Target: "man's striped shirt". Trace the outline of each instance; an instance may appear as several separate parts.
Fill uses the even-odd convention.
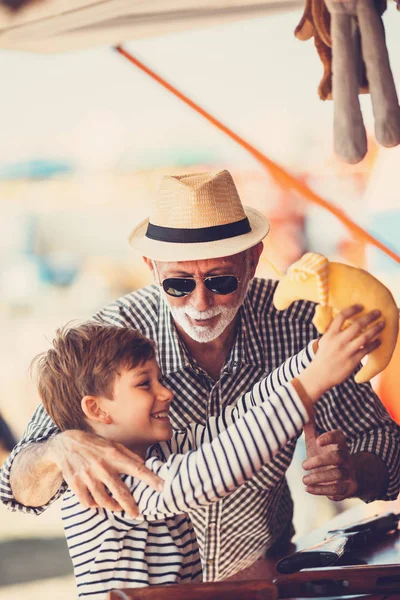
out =
[[[250,478],[292,438],[298,435],[308,418],[307,413],[294,384],[278,382],[292,380],[312,361],[312,348],[306,348],[256,385],[234,406],[227,406],[218,417],[210,417],[205,425],[193,424],[184,431],[175,432],[171,440],[154,445],[148,451],[146,465],[164,480],[164,489],[161,493],[131,476],[122,476],[136,501],[142,517],[134,520],[122,513],[82,507],[70,489],[64,494],[62,512],[65,533],[74,568],[79,598],[103,600],[110,589],[196,581],[202,579],[201,561],[194,530],[187,512],[193,509],[198,510],[222,499]]]
[[[239,325],[234,345],[222,368],[219,380],[215,381],[204,372],[189,355],[178,336],[168,307],[162,298],[158,286],[149,286],[118,299],[99,313],[97,319],[110,324],[135,328],[155,341],[164,384],[174,392],[174,400],[171,407],[172,421],[175,429],[185,429],[191,422],[204,424],[207,418],[219,415],[224,407],[232,405],[257,382],[319,335],[312,323],[315,306],[312,302],[298,301],[282,313],[274,308],[272,300],[277,282],[254,278],[239,314]],[[292,520],[293,506],[285,475],[293,456],[296,441],[291,441],[256,475],[238,490],[218,503],[192,513],[191,517],[204,560],[203,577],[207,581],[225,578],[248,566],[264,554],[289,526]],[[397,497],[400,485],[400,429],[390,418],[369,384],[355,384],[352,376],[344,383],[327,392],[319,402],[316,411],[317,433],[338,429],[344,433],[351,453],[366,451],[377,455],[385,462],[389,475],[388,491],[383,499],[392,500]],[[14,457],[26,444],[47,439],[58,431],[41,406],[29,424],[20,445],[15,449],[3,469],[0,484],[1,499],[7,506],[27,512],[40,513],[44,508],[25,508],[14,500],[9,482],[9,471]]]

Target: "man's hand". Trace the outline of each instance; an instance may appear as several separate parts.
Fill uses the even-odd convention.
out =
[[[138,478],[160,492],[163,488],[163,481],[154,473],[145,467],[143,459],[122,445],[103,438],[94,434],[76,430],[69,430],[57,435],[49,442],[48,451],[48,458],[58,466],[64,479],[75,494],[82,505],[88,508],[95,508],[100,507],[118,512],[123,510],[133,518],[137,517],[139,512],[134,499],[127,487],[122,481],[119,475],[126,474]]]
[[[309,494],[326,496],[333,501],[340,501],[356,495],[358,490],[357,473],[354,461],[348,450],[345,438],[341,431],[335,430],[324,433],[316,438],[314,423],[305,426],[305,435],[307,454],[307,458],[303,463],[303,469],[311,472],[303,477],[303,482],[306,486],[306,490]]]

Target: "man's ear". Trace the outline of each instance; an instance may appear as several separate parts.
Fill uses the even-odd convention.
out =
[[[143,260],[152,273],[154,279],[156,280],[156,275],[154,267],[154,261],[151,259],[147,257],[143,256]]]
[[[262,253],[264,248],[264,245],[262,241],[256,245],[252,247],[248,250],[249,262],[251,271],[251,279],[255,276],[256,270]]]
[[[112,419],[108,412],[102,407],[100,398],[93,396],[84,396],[81,401],[82,410],[88,420],[95,421],[99,423],[108,424],[112,424]]]

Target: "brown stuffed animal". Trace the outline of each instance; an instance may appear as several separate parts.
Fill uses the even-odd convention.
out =
[[[330,14],[325,4],[324,0],[306,0],[303,15],[295,30],[295,37],[303,42],[314,37],[314,42],[317,52],[322,63],[324,72],[318,88],[319,97],[323,100],[332,100],[332,46],[330,29],[331,27],[331,21]],[[360,60],[358,66],[359,93],[364,94],[369,93],[369,88],[364,60]],[[380,16],[384,13],[387,7],[387,0],[374,0],[377,11]],[[360,49],[361,45],[359,30],[355,29],[353,33],[354,37],[354,42]],[[361,51],[356,54],[361,57]]]
[[[367,136],[358,96],[360,92],[369,91],[375,120],[375,137],[380,145],[389,148],[400,144],[400,108],[385,41],[385,33],[381,16],[386,8],[386,0],[306,0],[305,12],[294,34],[301,39],[308,39],[314,35],[315,44],[324,66],[324,75],[319,88],[319,94],[322,99],[333,97],[334,107],[334,151],[346,163],[355,164],[362,160],[367,152]]]

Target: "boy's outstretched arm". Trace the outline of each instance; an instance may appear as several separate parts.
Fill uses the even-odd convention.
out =
[[[305,394],[297,380],[279,387],[259,405],[248,410],[243,417],[234,422],[211,441],[204,443],[196,450],[192,450],[183,454],[171,454],[166,463],[155,457],[147,461],[148,466],[164,479],[164,491],[155,492],[140,482],[132,481],[132,491],[142,514],[151,518],[160,518],[198,508],[219,500],[234,490],[260,470],[262,466],[272,460],[275,454],[291,439],[300,434],[303,426],[309,419],[312,413],[312,400],[307,398],[303,403],[300,394],[305,398]]]
[[[202,443],[211,441],[234,422],[245,415],[247,411],[263,403],[284,384],[294,381],[294,386],[301,396],[303,402],[307,403],[308,397],[303,393],[303,389],[295,380],[311,363],[315,356],[318,340],[314,340],[298,353],[289,358],[271,373],[253,385],[250,391],[241,396],[235,406],[227,405],[218,416],[208,418],[205,424],[192,423],[185,431],[175,432],[171,443],[172,452],[178,453],[185,452],[184,448],[198,448]]]
[[[378,346],[380,342],[376,337],[383,329],[382,323],[371,324],[377,318],[370,314],[365,320],[365,326],[370,325],[366,332],[353,328],[341,331],[345,320],[360,311],[361,307],[353,307],[345,310],[336,318],[325,336],[330,343],[322,343],[312,363],[293,382],[280,385],[270,396],[264,386],[260,386],[259,392],[263,401],[246,412],[243,417],[233,422],[210,442],[202,444],[198,450],[182,454],[172,454],[166,464],[157,458],[150,459],[150,465],[165,481],[164,490],[161,494],[153,492],[139,483],[133,490],[142,513],[151,517],[182,512],[219,500],[250,478],[265,464],[272,460],[275,453],[300,432],[302,427],[312,414],[312,406],[329,388],[342,382],[352,373],[363,357]]]

